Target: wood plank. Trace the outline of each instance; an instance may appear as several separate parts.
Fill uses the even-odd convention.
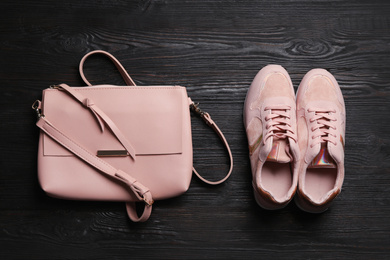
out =
[[[1,120],[0,167],[0,259],[7,259],[223,259],[292,259],[387,259],[390,255],[389,189],[390,177],[390,124],[388,120],[390,111],[390,43],[390,2],[386,1],[303,0],[247,1],[180,1],[176,0],[154,1],[70,1],[56,2],[45,0],[23,1],[1,1],[0,46]],[[30,107],[33,101],[41,98],[41,91],[50,85],[64,82],[73,86],[85,85],[78,74],[78,64],[83,54],[95,49],[105,49],[118,57],[138,85],[186,85],[189,96],[209,112],[225,134],[231,146],[235,163],[233,175],[226,183],[216,187],[210,187],[194,177],[188,192],[180,197],[156,202],[151,219],[146,223],[132,224],[127,218],[123,203],[66,201],[50,198],[38,186],[36,157],[38,138],[34,112]],[[242,109],[247,90],[253,78],[262,67],[270,63],[279,64],[287,68],[296,89],[306,72],[315,67],[326,68],[336,77],[343,91],[347,110],[346,176],[342,192],[329,211],[318,215],[305,214],[292,203],[282,210],[273,212],[260,209],[253,199],[250,168],[245,132],[242,122]],[[219,178],[228,169],[226,153],[218,138],[198,118],[192,117],[194,160],[197,169],[207,178]],[[103,57],[92,57],[86,64],[87,77],[95,83],[124,84],[114,66]]]

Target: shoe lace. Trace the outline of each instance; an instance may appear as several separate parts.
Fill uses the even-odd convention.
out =
[[[265,145],[266,140],[272,136],[281,139],[285,139],[288,137],[292,138],[297,143],[297,139],[291,125],[291,120],[289,111],[291,110],[291,107],[287,105],[275,105],[273,106],[269,106],[265,107],[265,111],[271,110],[271,113],[265,117],[266,122],[267,122],[266,126],[267,132],[263,140]]]
[[[313,133],[312,138],[314,140],[310,146],[311,148],[319,143],[323,143],[330,142],[337,146],[336,137],[337,137],[335,133],[336,128],[335,123],[337,120],[334,115],[337,112],[334,110],[330,110],[313,108],[309,108],[307,112],[314,112],[314,115],[310,119],[310,123],[317,121],[315,125],[310,128]]]

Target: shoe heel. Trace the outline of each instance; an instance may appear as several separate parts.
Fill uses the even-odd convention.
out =
[[[262,208],[268,210],[276,210],[281,209],[287,206],[287,204],[291,201],[288,201],[282,204],[270,203],[264,200],[257,191],[256,188],[253,188],[253,191],[256,203]]]

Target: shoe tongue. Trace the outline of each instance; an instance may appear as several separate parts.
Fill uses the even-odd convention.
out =
[[[286,163],[291,162],[292,158],[292,157],[288,151],[288,148],[287,139],[278,139],[274,138],[271,151],[270,152],[267,157],[266,161],[282,163]]]
[[[327,147],[327,143],[321,143],[321,147],[319,152],[308,166],[308,168],[336,168],[336,164],[332,157],[330,155]]]

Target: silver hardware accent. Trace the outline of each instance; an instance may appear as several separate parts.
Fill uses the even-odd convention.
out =
[[[190,105],[190,110],[198,115],[202,116],[206,113],[202,111],[199,107],[199,103],[192,102]]]
[[[40,107],[41,101],[37,100],[32,104],[32,109],[36,111],[37,117],[37,119],[39,119],[45,116],[41,113],[41,111]]]

